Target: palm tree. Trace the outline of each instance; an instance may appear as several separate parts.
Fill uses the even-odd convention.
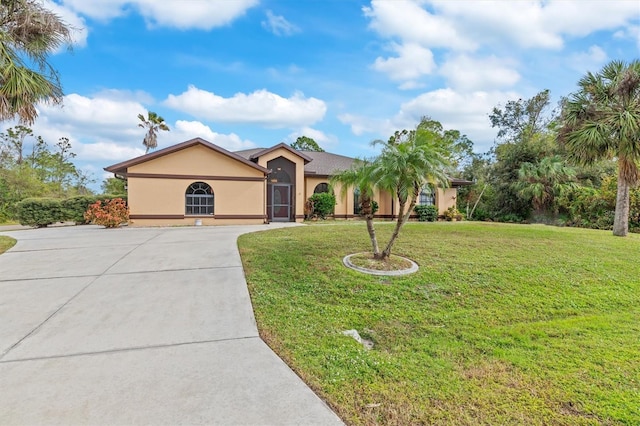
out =
[[[157,134],[159,130],[166,131],[170,131],[170,129],[162,117],[154,112],[148,111],[148,117],[146,118],[141,114],[138,115],[140,122],[137,127],[146,128],[147,132],[143,140],[143,144],[146,148],[145,154],[149,152],[150,149],[155,149],[157,146]]]
[[[519,181],[516,186],[519,190],[519,194],[532,200],[534,209],[540,214],[546,209],[551,208],[556,197],[562,195],[567,189],[574,188],[576,185],[573,181],[576,175],[575,170],[565,164],[561,157],[556,155],[552,157],[546,157],[536,164],[528,162],[523,163],[518,171]]]
[[[373,254],[375,258],[380,257],[380,252],[375,230],[373,223],[374,214],[373,205],[373,199],[375,188],[376,179],[373,174],[374,166],[371,160],[357,160],[351,169],[336,173],[331,177],[331,185],[341,184],[341,195],[344,197],[349,189],[359,190],[360,214],[365,217],[367,229],[372,245]]]
[[[70,27],[58,16],[49,10],[38,0],[2,0],[0,7],[0,121],[18,117],[21,123],[32,124],[37,117],[36,103],[43,102],[53,104],[61,104],[63,97],[63,92],[57,71],[47,61],[48,55],[64,44],[71,44]]]
[[[450,144],[436,133],[430,130],[418,127],[415,132],[408,132],[405,138],[392,138],[387,142],[377,141],[373,144],[383,144],[381,155],[376,159],[372,173],[377,178],[376,184],[380,189],[390,192],[398,199],[399,205],[398,217],[394,231],[386,247],[376,258],[385,259],[390,256],[392,247],[396,240],[402,227],[406,223],[414,208],[421,189],[427,184],[434,184],[446,187],[449,182],[445,172],[450,163],[448,149]]]
[[[613,233],[617,236],[626,236],[628,232],[629,208],[629,199],[630,187],[636,185],[640,177],[640,60],[635,60],[626,65],[623,61],[613,61],[608,64],[597,74],[587,73],[579,82],[579,91],[571,95],[564,103],[562,116],[563,122],[559,137],[566,145],[570,156],[580,164],[588,165],[604,158],[616,158],[618,163],[618,181]]]

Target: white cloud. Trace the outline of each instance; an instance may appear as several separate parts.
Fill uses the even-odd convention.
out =
[[[302,136],[306,136],[316,141],[325,151],[328,147],[332,147],[338,145],[338,139],[335,135],[327,134],[320,130],[309,127],[304,127],[289,134],[287,138],[287,143],[293,143],[298,137]]]
[[[92,0],[64,0],[64,4],[78,12],[96,19],[107,20],[126,14],[134,8],[143,16],[150,26],[171,27],[181,29],[188,29],[193,28],[207,30],[226,25],[239,17],[244,15],[248,9],[258,4],[258,0],[222,0],[190,1],[187,6],[183,0]]]
[[[143,155],[145,150],[140,143],[140,147],[135,147],[123,145],[113,142],[102,141],[93,143],[85,143],[87,144],[75,143],[72,142],[73,150],[78,154],[78,158],[82,160],[94,160],[112,162],[118,162],[123,161]]]
[[[123,97],[119,100],[109,99],[98,95],[91,97],[87,97],[76,94],[69,94],[64,97],[62,107],[42,104],[37,106],[39,117],[32,127],[35,135],[40,135],[51,146],[55,145],[61,137],[68,137],[72,145],[72,151],[77,154],[76,160],[80,162],[91,161],[98,161],[101,168],[109,163],[121,161],[137,156],[143,153],[142,141],[144,130],[137,127],[137,114],[141,113],[146,114],[147,110],[140,102]],[[3,123],[4,129],[16,123]]]
[[[586,4],[582,1],[562,1],[556,0],[542,6],[542,26],[551,31],[573,36],[582,37],[601,30],[613,30],[630,25],[631,22],[637,22],[640,15],[640,7],[636,1],[591,0]]]
[[[465,90],[477,90],[481,89],[486,90],[512,86],[520,80],[520,74],[513,68],[513,64],[508,60],[500,59],[493,55],[485,58],[473,58],[466,54],[462,54],[451,58],[444,63],[440,69],[440,74],[444,76],[453,88]]]
[[[427,115],[442,123],[445,128],[458,130],[468,135],[475,144],[476,150],[485,151],[489,148],[495,137],[496,130],[491,127],[487,114],[498,104],[505,104],[508,100],[519,99],[521,96],[514,92],[496,91],[482,91],[460,92],[447,88],[424,93],[413,99],[401,105],[400,110],[392,121],[399,123],[410,123],[414,126],[418,123],[421,117]]]
[[[467,135],[474,142],[476,151],[487,151],[493,142],[496,132],[490,125],[488,113],[495,106],[522,97],[516,93],[507,91],[482,91],[460,92],[447,88],[424,93],[402,104],[398,112],[390,119],[381,119],[351,114],[343,114],[338,117],[341,122],[350,126],[353,133],[358,136],[369,133],[383,139],[387,138],[396,130],[414,128],[423,116],[429,116],[433,119],[439,121],[447,129],[456,129]]]
[[[404,88],[415,88],[415,81],[424,75],[430,74],[436,67],[431,50],[424,48],[417,44],[413,43],[408,43],[401,45],[394,43],[390,47],[397,53],[398,57],[390,57],[386,59],[378,57],[372,67],[378,71],[387,73],[392,80],[399,81],[408,81],[409,85],[405,85]]]
[[[405,42],[416,43],[426,47],[450,47],[464,50],[477,48],[476,43],[471,39],[465,37],[456,27],[456,23],[443,16],[437,16],[422,8],[420,2],[408,0],[387,1],[383,0],[373,0],[370,7],[366,7],[362,9],[365,16],[371,19],[369,27],[385,37],[392,38],[398,37]]]
[[[382,138],[385,135],[391,135],[395,130],[394,124],[388,119],[381,119],[346,113],[338,116],[339,121],[346,125],[349,125],[353,134],[357,136],[361,136],[366,133],[370,133],[380,135]]]
[[[608,59],[607,53],[600,47],[596,45],[592,45],[586,52],[575,53],[568,58],[569,66],[573,69],[581,73],[584,73],[588,71],[595,71],[601,68],[601,67]]]
[[[49,127],[64,131],[73,130],[74,135],[91,137],[97,134],[107,135],[114,139],[141,133],[143,130],[137,127],[138,122],[137,114],[146,114],[147,110],[141,103],[131,100],[115,100],[98,96],[92,97],[87,97],[76,94],[69,94],[64,97],[62,107],[50,105],[38,105],[39,118],[36,124],[39,127]]]
[[[621,39],[628,39],[635,40],[637,47],[640,52],[640,25],[631,25],[626,28],[619,30],[614,33],[614,37]]]
[[[222,134],[215,132],[208,126],[198,121],[191,121],[177,120],[172,130],[170,137],[166,138],[170,143],[168,145],[175,143],[179,143],[196,137],[200,137],[225,149],[232,151],[253,148],[257,146],[254,142],[247,140],[242,140],[236,133],[226,134]]]
[[[278,36],[289,36],[301,30],[298,27],[286,20],[283,16],[275,15],[271,10],[267,10],[266,14],[267,20],[261,23],[263,28],[269,31]]]
[[[404,43],[417,43],[426,48],[446,48],[458,51],[473,51],[482,46],[499,45],[529,48],[562,49],[566,36],[581,37],[603,30],[613,30],[629,27],[638,19],[639,5],[634,1],[591,0],[587,5],[582,1],[555,0],[547,1],[464,1],[434,0],[396,1],[372,0],[370,7],[363,8],[364,15],[371,20],[369,27],[385,38],[399,39]]]
[[[138,127],[138,114],[147,115],[147,109],[135,98],[146,98],[150,95],[143,92],[131,92],[123,90],[107,89],[89,98],[74,93],[64,97],[64,108],[42,105],[38,107],[39,117],[33,127],[34,133],[41,136],[52,146],[62,137],[68,137],[72,145],[72,149],[77,155],[76,160],[80,162],[94,162],[102,167],[142,155],[145,151],[142,142],[144,130]],[[169,132],[161,132],[158,138],[159,149],[197,137],[202,138],[231,151],[251,148],[257,146],[252,141],[240,138],[236,133],[227,134],[217,133],[202,122],[177,120]],[[3,130],[11,125],[4,123]]]
[[[229,98],[220,97],[214,93],[199,89],[194,86],[189,86],[188,90],[179,95],[169,95],[164,104],[170,107],[192,115],[196,117],[224,123],[246,123],[262,125],[269,128],[297,127],[310,125],[322,119],[326,112],[326,104],[321,100],[312,97],[308,98],[298,92],[287,99],[263,89],[249,94],[239,93]]]

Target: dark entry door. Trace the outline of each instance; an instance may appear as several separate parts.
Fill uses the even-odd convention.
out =
[[[291,194],[292,184],[279,184],[275,183],[271,185],[271,200],[270,215],[272,221],[291,221],[291,209],[292,199]]]

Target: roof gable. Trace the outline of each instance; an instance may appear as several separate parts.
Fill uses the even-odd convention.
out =
[[[278,149],[282,148],[303,159],[305,164],[313,160],[310,157],[284,143],[279,143],[279,144],[252,154],[249,158],[251,160],[257,160],[258,158]]]
[[[128,168],[146,162],[195,146],[200,145],[212,150],[260,171],[265,174],[269,174],[269,170],[239,155],[224,149],[201,138],[195,138],[190,140],[147,154],[122,162],[104,168],[104,170],[116,174],[126,175]]]

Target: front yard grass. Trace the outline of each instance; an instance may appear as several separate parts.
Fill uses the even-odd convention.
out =
[[[6,251],[12,247],[16,244],[16,240],[12,238],[5,236],[0,236],[0,254],[4,253]]]
[[[416,261],[421,269],[413,275],[398,277],[375,277],[347,269],[341,264],[344,255],[370,250],[364,223],[287,228],[241,236],[239,245],[261,336],[348,424],[512,424],[531,425],[640,424],[640,234],[614,238],[610,232],[568,228],[463,222],[459,223],[409,223],[403,230],[393,252]],[[340,332],[353,328],[376,345],[370,351]],[[381,242],[390,236],[392,224],[377,224]]]

